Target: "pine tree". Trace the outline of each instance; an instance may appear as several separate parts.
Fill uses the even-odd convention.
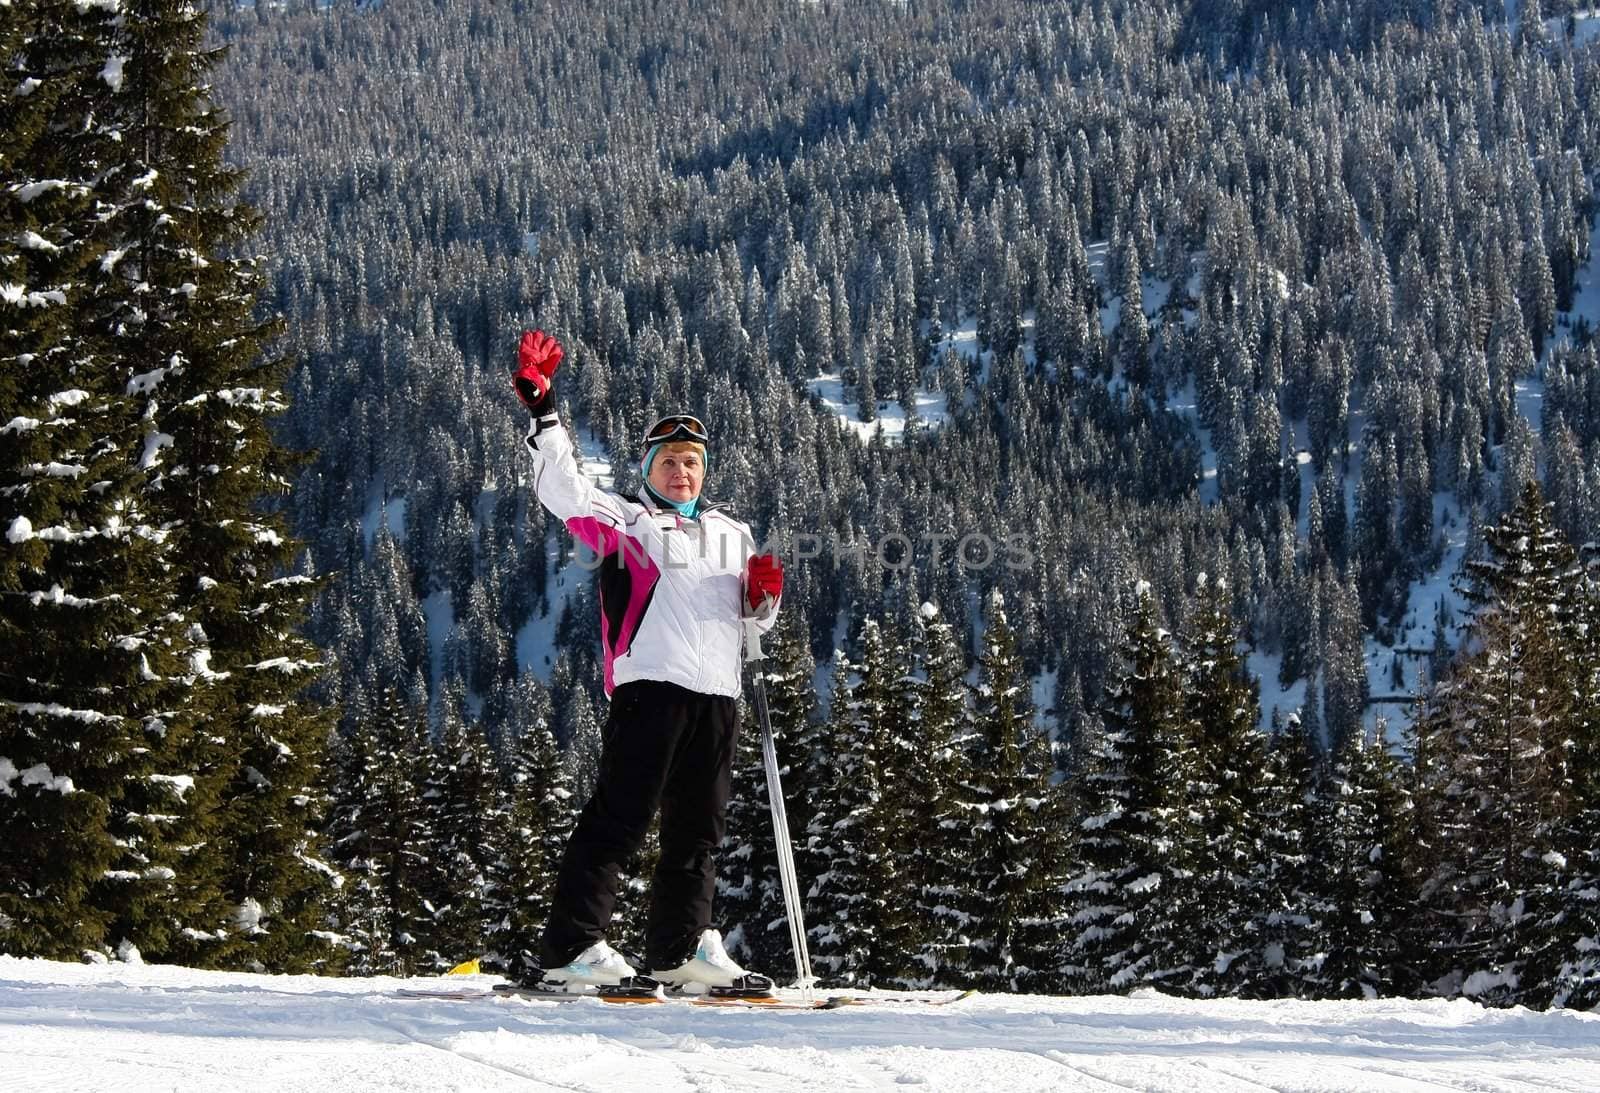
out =
[[[1413,912],[1412,889],[1403,852],[1410,828],[1410,804],[1402,786],[1398,762],[1388,753],[1381,724],[1376,739],[1370,742],[1361,735],[1350,736],[1333,759],[1320,793],[1311,847],[1317,870],[1313,880],[1317,954],[1304,964],[1308,996],[1322,998],[1374,998],[1396,994],[1404,924]]]
[[[40,212],[68,214],[30,249],[63,256],[81,278],[46,290],[39,302],[61,306],[78,344],[36,342],[25,354],[48,365],[36,376],[49,429],[22,429],[18,439],[36,448],[35,436],[60,439],[52,460],[32,467],[82,468],[62,477],[95,498],[88,506],[31,486],[44,507],[8,524],[8,539],[27,548],[36,564],[15,605],[46,609],[35,622],[87,608],[70,643],[32,642],[34,650],[54,660],[8,706],[20,719],[1,731],[30,788],[19,822],[38,812],[39,793],[72,788],[82,793],[31,841],[43,855],[100,867],[87,879],[51,866],[45,887],[85,912],[78,917],[104,941],[160,958],[214,959],[232,937],[262,933],[254,902],[229,899],[220,799],[230,782],[243,784],[243,769],[225,759],[231,736],[213,700],[232,674],[213,663],[203,616],[193,605],[215,590],[168,502],[186,483],[161,491],[153,474],[172,435],[142,417],[149,388],[182,364],[183,339],[205,323],[179,315],[170,339],[147,338],[136,327],[168,302],[139,271],[149,264],[128,216],[156,223],[165,211],[151,189],[159,163],[131,171],[132,145],[151,149],[149,82],[161,14],[139,9],[97,13],[46,5],[27,9],[41,38],[71,52],[20,58],[23,71],[37,67],[58,131],[37,144],[48,179]],[[184,261],[194,276],[172,286],[185,298],[216,282],[201,273],[216,248],[194,238]],[[101,575],[83,582],[72,572],[93,554]],[[35,539],[63,545],[45,560],[30,546]],[[307,943],[309,938],[290,926],[274,942]],[[89,221],[62,204],[89,201]],[[68,927],[61,940],[77,946],[84,932]],[[27,205],[36,196],[25,186],[9,191]],[[197,477],[213,469],[210,461],[183,468]],[[96,702],[72,701],[87,682]],[[272,667],[293,671],[302,661],[285,657]],[[215,125],[214,161],[220,164],[221,128]],[[40,577],[50,581],[39,595],[27,586]],[[304,817],[285,816],[304,836]],[[247,534],[273,528],[248,521]],[[69,371],[52,373],[51,360],[64,362]],[[258,697],[238,717],[265,706]],[[277,618],[249,622],[266,630]],[[34,887],[24,864],[21,886]]]
[[[434,842],[421,796],[422,762],[427,753],[427,726],[425,709],[411,706],[392,688],[382,693],[372,722],[360,724],[345,743],[331,826],[331,853],[346,878],[337,914],[350,952],[349,970],[356,974],[406,974],[432,966],[422,946],[431,930],[431,914],[425,904],[425,887],[432,869],[426,855]]]
[[[1544,917],[1544,943],[1530,959],[1528,973],[1533,989],[1529,1002],[1589,1011],[1600,1004],[1600,648],[1591,640],[1581,643],[1574,674],[1576,700],[1571,723],[1574,745],[1570,768],[1573,773],[1568,814],[1558,830],[1559,849],[1547,860],[1555,874],[1555,894]],[[1579,587],[1579,605],[1572,621],[1576,630],[1591,636],[1600,630],[1600,566],[1591,561],[1589,572]]]
[[[1149,586],[1142,583],[1101,714],[1104,725],[1077,777],[1079,869],[1067,883],[1070,917],[1065,965],[1074,987],[1083,992],[1121,992],[1166,979],[1164,956],[1179,939],[1171,937],[1167,910],[1175,885],[1189,870],[1174,854],[1187,848],[1187,840],[1173,837],[1173,826],[1188,815],[1187,783],[1179,774],[1188,734],[1183,713],[1182,679],[1170,636],[1159,624]]]
[[[532,676],[524,676],[515,684],[514,701],[523,718],[508,765],[510,808],[508,837],[493,873],[494,913],[490,917],[487,946],[503,973],[515,979],[529,975],[538,966],[539,946],[560,861],[576,818],[575,802],[557,745],[549,727],[549,698]]]
[[[51,118],[43,129],[24,102],[6,168],[39,172],[45,191],[8,187],[7,219],[52,217],[28,259],[27,284],[57,311],[8,334],[6,351],[37,365],[17,396],[36,422],[5,444],[6,467],[78,467],[55,488],[27,482],[28,508],[7,523],[27,570],[6,574],[8,627],[26,620],[35,652],[54,661],[9,702],[0,740],[29,785],[16,823],[33,826],[39,853],[72,868],[19,866],[18,886],[42,904],[73,907],[83,926],[61,930],[59,946],[79,950],[89,943],[128,945],[156,958],[280,968],[314,967],[327,955],[314,930],[330,878],[314,845],[322,796],[315,785],[328,722],[297,698],[318,662],[296,632],[317,582],[287,572],[300,546],[284,535],[282,518],[259,511],[264,495],[285,492],[292,463],[267,432],[268,417],[284,410],[276,363],[259,360],[274,327],[253,318],[259,282],[253,259],[232,257],[258,227],[255,215],[235,200],[240,175],[222,165],[227,123],[207,101],[206,77],[217,57],[203,48],[206,21],[187,4],[166,0],[109,8],[25,4],[8,67]],[[48,828],[39,825],[43,793],[70,784],[78,800],[58,802]],[[54,621],[72,612],[71,637]]]
[[[962,819],[953,807],[955,791],[970,776],[965,766],[973,732],[965,681],[964,658],[951,624],[933,603],[924,603],[919,614],[920,626],[913,653],[920,678],[915,704],[920,731],[904,772],[909,830],[915,842],[909,849],[909,872],[915,908],[913,917],[921,933],[915,958],[918,986],[958,982],[966,959],[964,932],[967,920],[959,899],[963,880],[959,867]]]
[[[814,962],[827,981],[850,986],[869,986],[901,981],[912,954],[906,944],[906,909],[901,900],[904,866],[894,825],[894,772],[887,767],[893,726],[904,717],[896,687],[904,673],[894,649],[871,618],[862,626],[860,675],[852,684],[847,678],[852,667],[842,654],[835,658],[835,692],[829,720],[827,755],[831,758],[828,776],[814,783],[813,816],[807,834],[807,860],[813,880],[806,897],[806,918]]]
[[[393,946],[393,916],[384,893],[382,865],[375,856],[377,840],[369,826],[378,823],[371,766],[377,754],[375,719],[362,719],[350,734],[337,738],[332,749],[336,769],[333,806],[329,815],[330,855],[341,871],[342,882],[333,910],[338,931],[333,935],[346,954],[345,967],[351,974],[380,974],[400,970],[400,959]]]
[[[1053,784],[1055,765],[1049,739],[1033,725],[1026,681],[999,591],[990,600],[973,713],[974,731],[968,776],[953,795],[967,832],[957,866],[968,879],[961,899],[967,918],[968,953],[967,981],[980,989],[1046,992],[1061,989],[1059,939],[1066,915],[1061,891],[1069,871],[1064,840],[1065,810],[1062,792]]]
[[[1304,968],[1315,959],[1313,891],[1318,864],[1312,859],[1314,807],[1318,778],[1315,744],[1298,713],[1270,740],[1259,798],[1261,821],[1260,897],[1252,930],[1256,947],[1252,979],[1240,985],[1243,993],[1256,997],[1302,997]]]
[[[287,407],[280,387],[286,363],[264,355],[280,324],[255,317],[262,276],[255,258],[239,254],[260,229],[260,217],[237,198],[243,175],[224,161],[229,121],[209,100],[208,79],[222,55],[205,45],[206,19],[184,0],[136,0],[124,6],[116,48],[125,58],[104,121],[119,128],[115,154],[103,167],[113,186],[100,232],[117,261],[101,264],[94,305],[95,329],[116,359],[145,426],[144,493],[156,524],[166,529],[165,556],[181,575],[168,606],[185,619],[193,643],[188,709],[205,720],[204,732],[167,734],[181,778],[191,778],[195,823],[162,836],[189,872],[214,871],[185,886],[188,907],[162,907],[162,920],[205,926],[220,899],[235,917],[253,901],[271,917],[291,904],[302,923],[322,884],[309,831],[318,821],[312,773],[320,768],[328,724],[301,696],[320,662],[297,631],[318,582],[289,572],[301,545],[287,535],[283,515],[263,509],[263,499],[286,492],[299,458],[280,447],[269,430],[271,419]],[[170,955],[191,959],[291,966],[303,961],[296,947],[317,945],[289,922],[270,944],[216,952],[188,926],[171,941]],[[155,911],[131,902],[132,929]]]
[[[1435,688],[1416,728],[1420,746],[1430,755],[1429,778],[1419,789],[1428,799],[1436,859],[1424,890],[1445,963],[1435,971],[1470,995],[1490,1002],[1515,1002],[1523,964],[1538,939],[1538,921],[1558,899],[1547,858],[1558,851],[1559,829],[1567,814],[1574,662],[1571,623],[1576,583],[1573,552],[1557,532],[1536,484],[1528,483],[1516,507],[1500,523],[1486,529],[1487,558],[1468,563],[1470,598],[1479,606],[1471,628],[1472,648],[1458,661],[1450,677]]]
[[[303,686],[293,673],[265,682],[243,740],[242,764],[225,787],[219,808],[221,836],[228,849],[224,887],[235,914],[230,940],[210,955],[211,963],[283,974],[328,970],[338,960],[324,930],[329,903],[337,898],[339,875],[327,861],[322,828],[332,798],[321,767],[327,754],[328,713],[295,698]]]
[[[98,76],[113,54],[116,16],[108,8],[39,3],[14,6],[0,22],[0,44],[12,89],[0,102],[0,279],[6,294],[0,312],[0,399],[10,420],[0,432],[0,517],[8,547],[0,556],[0,645],[7,651],[0,689],[0,837],[11,850],[0,862],[0,947],[13,954],[73,958],[104,948],[120,902],[112,897],[135,887],[161,892],[166,862],[137,863],[117,819],[129,790],[163,798],[158,816],[187,812],[180,783],[148,784],[150,774],[170,774],[157,753],[172,693],[166,680],[183,672],[183,623],[158,609],[176,577],[164,568],[160,534],[138,491],[139,432],[111,355],[85,322],[96,270],[108,249],[96,226],[106,198],[99,185],[111,135],[94,121],[109,88]]]
[[[431,953],[435,968],[443,970],[484,952],[492,887],[491,870],[502,851],[495,838],[504,833],[502,821],[506,808],[493,755],[478,723],[466,723],[455,697],[446,690],[441,735],[433,750],[433,766],[422,787],[422,798],[430,814],[430,831],[435,841],[428,854],[429,875],[427,897],[433,919],[425,948]]]
[[[1256,939],[1252,929],[1260,898],[1258,870],[1262,860],[1257,775],[1264,765],[1264,740],[1258,728],[1259,708],[1256,682],[1248,676],[1240,653],[1226,585],[1222,580],[1205,580],[1202,574],[1201,598],[1181,643],[1186,711],[1193,753],[1184,770],[1190,779],[1190,805],[1198,817],[1192,861],[1193,874],[1173,907],[1178,935],[1189,939],[1187,980],[1181,988],[1200,996],[1230,994],[1258,973]]]
[[[659,822],[652,822],[638,851],[619,870],[617,897],[608,936],[609,942],[625,953],[643,955],[646,951],[646,936],[651,888],[650,882],[660,855]]]

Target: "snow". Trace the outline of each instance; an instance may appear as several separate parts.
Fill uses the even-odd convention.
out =
[[[1515,381],[1514,386],[1515,406],[1518,414],[1529,422],[1536,437],[1542,429],[1544,386],[1542,379],[1535,377],[1525,377]]]
[[[1046,669],[1032,679],[1030,685],[1030,701],[1034,716],[1034,725],[1040,731],[1049,735],[1053,726],[1054,704],[1058,673],[1057,669]]]
[[[863,423],[853,392],[847,393],[840,373],[825,373],[807,382],[810,390],[818,396],[826,408],[838,418],[864,445],[880,430],[885,441],[893,443],[904,439],[908,426],[906,411],[894,397],[880,398],[875,420]],[[934,393],[919,388],[915,393],[916,412],[919,426],[930,427],[943,423],[947,417],[945,396],[941,393]]]
[[[531,671],[546,684],[551,681],[556,660],[555,637],[561,614],[567,600],[576,590],[579,582],[594,579],[591,574],[569,560],[567,565],[554,572],[546,585],[550,603],[549,610],[545,615],[531,614],[516,634],[515,645],[519,670],[525,672]],[[546,541],[547,571],[553,564],[556,553],[555,543]]]
[[[81,721],[87,724],[96,724],[120,720],[120,718],[90,710],[76,709],[55,703],[7,702],[6,705],[18,712],[38,716],[65,717]]]
[[[33,525],[26,517],[17,516],[9,526],[6,535],[7,541],[13,544],[19,544],[25,542],[34,537]]]
[[[122,56],[111,56],[106,59],[106,66],[101,71],[101,78],[106,81],[106,85],[113,91],[122,91],[122,68],[129,59]]]
[[[12,782],[19,782],[22,787],[38,787],[46,791],[70,794],[75,792],[75,787],[70,777],[54,775],[48,765],[41,763],[21,771],[8,759],[0,756],[0,796],[15,796],[15,792],[11,787]]]
[[[65,294],[59,291],[29,292],[25,285],[10,283],[0,285],[0,300],[19,307],[30,307],[41,308],[51,304],[65,305],[66,301]]]
[[[171,788],[172,792],[181,799],[194,788],[195,782],[194,777],[187,775],[171,775],[153,774],[148,777],[150,781],[166,785]]]
[[[450,593],[446,588],[431,593],[419,603],[425,618],[430,654],[429,663],[430,695],[441,694],[440,683],[443,677],[445,645],[455,623],[455,614]]]
[[[22,232],[18,240],[20,246],[26,249],[32,249],[47,252],[58,252],[61,248],[34,232],[30,230]]]
[[[25,184],[17,189],[16,194],[18,201],[23,204],[28,204],[44,194],[56,189],[66,188],[69,184],[62,180],[41,180]]]
[[[1218,459],[1217,452],[1212,442],[1209,429],[1200,424],[1198,416],[1196,385],[1191,377],[1182,390],[1169,398],[1168,409],[1179,416],[1190,420],[1201,448],[1201,479],[1197,493],[1202,504],[1209,506],[1217,502],[1220,495],[1220,484],[1218,478]]]
[[[53,413],[63,407],[75,407],[91,397],[88,392],[81,389],[74,388],[52,394],[45,402]]]
[[[369,554],[372,550],[379,525],[386,526],[395,541],[401,543],[405,542],[407,498],[403,495],[386,497],[384,488],[378,488],[372,493],[361,521],[361,532],[365,549]]]
[[[1144,990],[1135,997],[1055,998],[984,995],[941,1009],[880,1008],[768,1013],[675,1006],[613,1007],[597,1002],[453,1001],[398,998],[397,987],[438,985],[438,980],[328,979],[207,972],[141,963],[130,945],[121,964],[67,964],[0,957],[0,1024],[6,1028],[8,1073],[26,1076],[26,1087],[145,1090],[196,1089],[482,1090],[739,1091],[878,1089],[908,1085],[934,1090],[1242,1090],[1593,1089],[1600,1080],[1600,1016],[1488,1009],[1466,1001],[1276,1002],[1182,1001]],[[451,977],[450,984],[483,985],[489,977]]]
[[[278,657],[245,666],[250,670],[261,671],[274,670],[286,674],[290,674],[322,667],[320,663],[313,661],[295,660],[285,657]]]
[[[209,681],[221,681],[231,677],[231,672],[216,672],[210,667],[211,649],[201,649],[190,656],[190,665],[197,678]]]
[[[604,444],[587,425],[581,425],[578,429],[578,446],[575,454],[581,471],[595,483],[601,490],[615,490],[614,473],[611,466],[609,453]]]
[[[47,464],[41,464],[37,463],[28,465],[26,472],[31,475],[61,478],[74,478],[87,472],[87,468],[79,464],[67,464],[54,461]]]
[[[1280,654],[1266,654],[1253,649],[1247,656],[1247,670],[1260,684],[1260,726],[1265,732],[1271,729],[1274,713],[1280,714],[1286,719],[1290,714],[1304,709],[1307,698],[1308,681],[1302,678],[1284,687],[1278,679],[1282,659]]]
[[[1573,40],[1573,48],[1580,48],[1600,36],[1600,10],[1589,10],[1581,13],[1574,13],[1573,18],[1574,35]],[[1546,33],[1553,42],[1564,39],[1566,32],[1566,17],[1546,19]]]
[[[144,450],[138,466],[143,470],[151,469],[160,463],[160,450],[175,443],[172,435],[153,430],[147,435]]]

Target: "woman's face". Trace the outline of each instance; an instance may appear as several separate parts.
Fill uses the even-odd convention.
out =
[[[699,497],[705,469],[698,446],[686,443],[665,445],[656,455],[651,465],[649,479],[650,486],[661,496],[676,503],[686,502]]]

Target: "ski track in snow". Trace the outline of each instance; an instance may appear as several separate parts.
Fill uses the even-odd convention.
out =
[[[1186,1001],[1159,996],[1071,998],[981,996],[941,1009],[884,1008],[805,1012],[614,1007],[598,1002],[402,999],[393,992],[402,985],[425,987],[433,980],[273,977],[137,965],[93,966],[0,958],[0,1089],[53,1090],[511,1090],[562,1093],[770,1093],[774,1090],[940,1090],[1231,1091],[1584,1091],[1600,1088],[1600,1015],[1486,1009],[1465,1001],[1294,1002]],[[468,977],[451,983],[483,985],[488,977]]]

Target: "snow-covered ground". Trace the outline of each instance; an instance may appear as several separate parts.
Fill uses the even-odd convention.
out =
[[[1214,1093],[1236,1090],[1489,1091],[1600,1089],[1600,1014],[1488,1010],[1464,1001],[1331,1003],[1183,1001],[1157,996],[1065,998],[982,995],[942,1009],[889,1008],[783,1012],[489,1000],[469,1002],[401,999],[395,988],[428,981],[255,976],[140,965],[78,965],[0,958],[0,1088],[26,1090],[263,1090],[684,1091],[883,1090],[908,1086],[936,1090],[1169,1090]]]
[[[1573,28],[1573,46],[1582,47],[1600,36],[1600,10],[1592,9],[1574,12],[1572,20]],[[1567,20],[1564,16],[1545,20],[1546,35],[1553,41],[1561,41],[1567,33]],[[1516,2],[1515,7],[1520,8],[1521,4]]]
[[[852,390],[847,390],[840,373],[825,373],[807,382],[810,388],[833,414],[865,444],[876,433],[881,432],[885,441],[893,443],[903,440],[908,423],[907,414],[896,398],[891,396],[879,401],[875,419],[871,422],[863,422]],[[919,388],[915,393],[917,415],[923,427],[936,427],[948,419],[945,394],[932,392]]]

